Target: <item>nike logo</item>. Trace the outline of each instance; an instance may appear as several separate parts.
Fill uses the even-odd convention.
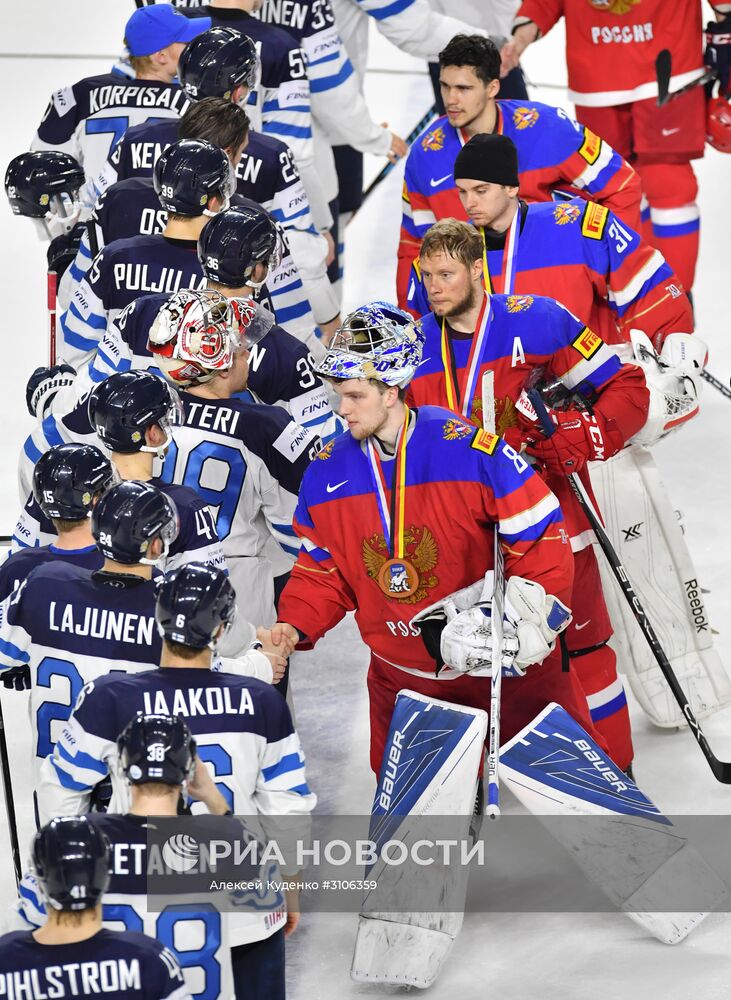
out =
[[[346,480],[334,485],[327,484],[326,489],[327,493],[329,494],[334,492],[344,485],[349,481]]]
[[[574,627],[576,631],[582,630],[584,628],[589,624],[591,620],[589,620],[579,625],[578,624]]]
[[[430,187],[437,187],[447,180],[453,176],[451,172],[438,179],[430,179]]]
[[[662,135],[666,137],[674,134],[680,131],[679,127],[670,129],[662,128]]]

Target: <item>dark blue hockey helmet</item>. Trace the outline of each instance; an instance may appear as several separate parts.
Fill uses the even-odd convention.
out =
[[[89,396],[88,409],[90,419],[104,445],[114,452],[133,453],[141,451],[163,454],[172,440],[172,428],[183,423],[183,410],[181,401],[176,389],[158,376],[148,371],[132,370],[113,374],[95,387]],[[147,445],[145,441],[145,430],[157,423],[166,435],[165,443],[157,446]]]
[[[203,229],[198,240],[198,257],[204,273],[209,280],[227,287],[238,288],[247,284],[262,284],[249,281],[257,263],[265,264],[270,272],[281,264],[282,242],[274,220],[263,208],[251,206],[241,206],[219,213]]]
[[[143,563],[150,565],[167,556],[170,545],[177,536],[179,523],[177,509],[173,500],[158,488],[148,483],[133,481],[126,481],[113,486],[97,503],[92,512],[92,532],[98,547],[106,558],[128,565]],[[163,552],[153,557],[147,555],[152,541],[157,538],[163,542]]]
[[[163,208],[169,213],[189,217],[197,217],[201,215],[216,215],[208,207],[210,197],[215,196],[222,200],[222,210],[228,208],[231,195],[236,187],[235,173],[227,156],[221,149],[206,140],[183,139],[174,143],[161,153],[155,164],[153,178],[154,187]]]
[[[196,743],[186,722],[179,716],[147,715],[139,712],[128,724],[118,738],[117,743],[122,771],[131,784],[143,784],[155,782],[176,786],[183,784],[191,772],[196,751]]]
[[[71,215],[70,206],[78,201],[77,194],[85,181],[84,170],[75,158],[68,153],[56,150],[40,150],[23,153],[14,158],[7,167],[5,178],[5,191],[14,214],[42,220],[50,213],[65,216]]]
[[[207,97],[219,97],[230,100],[234,89],[242,84],[250,90],[255,87],[258,75],[259,59],[255,45],[249,37],[232,27],[215,26],[199,35],[188,44],[181,54],[178,65],[178,74],[182,88],[191,99],[198,100]]]
[[[233,622],[236,611],[235,591],[228,576],[223,570],[202,564],[188,563],[166,575],[158,586],[155,615],[159,633],[166,640],[199,650],[214,646],[222,626],[227,630]]]
[[[111,848],[107,837],[86,816],[69,816],[54,819],[35,834],[31,851],[32,866],[41,885],[44,897],[52,909],[64,911],[79,911],[97,906],[109,885],[111,874]]]
[[[33,473],[33,495],[46,516],[53,519],[76,520],[80,521],[86,518],[92,510],[94,499],[105,492],[114,480],[114,471],[109,460],[93,445],[77,443],[60,444],[43,453],[36,463]]]

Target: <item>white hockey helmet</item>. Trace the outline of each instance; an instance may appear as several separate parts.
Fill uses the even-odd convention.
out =
[[[420,325],[410,314],[386,302],[374,301],[360,307],[348,315],[336,332],[324,358],[314,367],[317,374],[329,379],[375,379],[387,385],[402,388],[407,386],[421,363],[425,338]]]
[[[148,347],[166,378],[176,385],[183,387],[208,382],[221,372],[231,369],[236,352],[247,350],[271,329],[274,318],[251,298],[245,297],[229,300],[215,290],[186,290],[174,295],[162,306],[149,332]]]

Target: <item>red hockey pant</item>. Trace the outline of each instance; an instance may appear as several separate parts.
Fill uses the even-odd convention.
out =
[[[635,167],[640,176],[643,190],[643,236],[659,249],[688,291],[692,290],[699,245],[699,211],[696,203],[697,183],[690,160],[703,156],[705,137],[705,107],[703,89],[697,88],[661,108],[657,107],[655,98],[609,107],[576,107],[577,118],[604,139]]]

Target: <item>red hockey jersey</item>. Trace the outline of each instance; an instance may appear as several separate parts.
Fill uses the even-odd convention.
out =
[[[381,583],[389,558],[379,506],[380,487],[375,482],[366,444],[345,433],[322,450],[304,475],[294,525],[304,544],[280,601],[279,618],[297,627],[312,644],[353,610],[364,642],[386,663],[434,675],[435,665],[410,619],[424,608],[459,589],[480,580],[493,564],[493,536],[496,523],[505,549],[506,576],[517,575],[537,581],[549,592],[569,604],[573,575],[573,561],[557,499],[521,457],[498,437],[478,429],[443,408],[427,406],[412,411],[404,465],[404,555],[418,578],[412,593],[398,597],[387,595]],[[386,509],[390,509],[395,458],[381,457]],[[447,680],[453,672],[446,668],[439,677]]]
[[[521,202],[521,218],[514,258],[512,288],[505,289],[506,257],[506,235],[482,229],[487,248],[488,290],[503,293],[546,295],[559,301],[609,343],[627,342],[632,328],[644,330],[660,351],[665,334],[673,332],[693,332],[694,323],[691,305],[682,285],[661,254],[605,207],[578,199],[566,202],[527,205]],[[413,266],[406,306],[419,317],[430,311],[417,260]]]
[[[560,109],[536,102],[498,101],[495,131],[510,137],[517,149],[521,197],[530,202],[551,201],[553,190],[571,188],[576,193],[604,204],[635,230],[640,230],[640,181],[633,169],[606,143],[588,129],[571,119]],[[405,304],[410,268],[425,233],[439,219],[451,217],[467,221],[453,178],[454,163],[458,153],[469,137],[441,117],[412,144],[407,158],[402,197],[402,221],[398,255],[397,288],[399,304]]]
[[[589,399],[597,399],[592,408],[603,434],[606,459],[617,452],[643,425],[648,415],[649,395],[641,369],[631,365],[622,365],[615,353],[598,336],[562,306],[548,298],[528,295],[491,295],[488,301],[493,314],[480,344],[475,335],[456,334],[431,314],[422,321],[425,335],[424,361],[408,389],[409,404],[449,406],[480,426],[483,422],[482,381],[486,372],[494,372],[495,428],[499,434],[518,423],[515,404],[531,373],[538,368],[544,369],[547,381],[556,376],[572,391],[576,390]],[[546,480],[561,503],[574,552],[593,542],[593,533],[564,476],[550,475]],[[587,489],[592,490],[586,468],[580,474]]]
[[[702,8],[700,0],[523,0],[516,19],[530,18],[544,35],[563,15],[566,27],[566,55],[568,67],[569,99],[576,104],[591,107],[613,106],[658,96],[654,61],[663,48],[672,52],[671,90],[676,90],[702,74]],[[728,0],[709,0],[711,7],[728,9]]]

